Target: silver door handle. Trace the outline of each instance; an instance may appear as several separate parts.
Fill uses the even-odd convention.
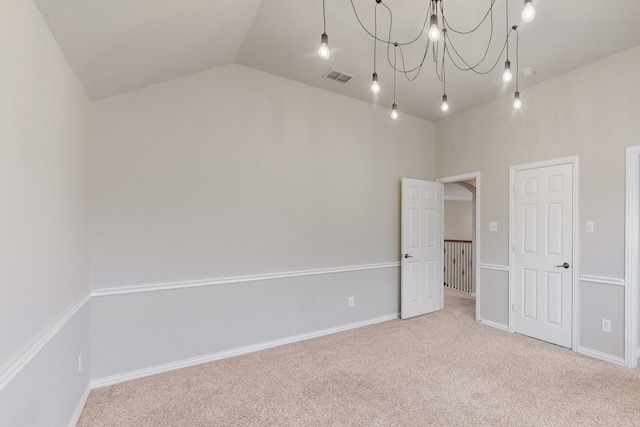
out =
[[[404,254],[404,258],[406,259],[407,258],[413,258],[413,256],[406,254]]]
[[[570,266],[571,265],[567,262],[565,262],[561,265],[556,266],[559,268],[563,268],[568,269]]]

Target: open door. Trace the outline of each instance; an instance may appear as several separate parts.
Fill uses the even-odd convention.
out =
[[[439,183],[406,178],[402,178],[401,230],[401,318],[405,319],[443,309],[443,241],[442,237],[443,185]]]

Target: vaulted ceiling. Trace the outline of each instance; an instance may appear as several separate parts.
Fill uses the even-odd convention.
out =
[[[393,72],[387,61],[387,48],[378,43],[377,67],[382,91],[375,98],[369,90],[373,68],[373,40],[367,36],[355,17],[354,8],[358,11],[364,25],[373,30],[375,0],[326,0],[327,27],[332,56],[326,61],[316,55],[323,27],[321,0],[35,0],[56,39],[91,99],[99,99],[229,63],[240,64],[388,108],[393,103]],[[609,2],[590,0],[534,0],[537,13],[534,21],[528,24],[521,21],[522,0],[509,0],[509,25],[519,25],[519,70],[532,66],[536,71],[533,77],[519,79],[521,93],[527,87],[640,44],[640,0]],[[449,24],[468,30],[479,22],[491,3],[495,2],[493,41],[488,55],[492,60],[485,70],[498,60],[496,68],[485,76],[459,71],[447,64],[447,93],[451,109],[447,114],[463,111],[515,91],[515,80],[506,85],[501,79],[504,56],[498,57],[504,41],[506,0],[442,0]],[[439,109],[443,86],[437,77],[430,54],[421,73],[413,83],[398,75],[396,99],[400,112],[432,120],[444,117]],[[393,10],[394,40],[403,41],[419,33],[424,21],[428,0],[382,0]],[[462,38],[451,34],[459,49],[476,61],[480,59],[488,42],[488,26],[471,37]],[[322,77],[331,68],[354,76],[346,85]],[[417,51],[407,48],[405,58],[409,68],[420,62]],[[388,32],[388,14],[379,9],[379,32]],[[510,50],[513,67],[515,48],[513,43]]]

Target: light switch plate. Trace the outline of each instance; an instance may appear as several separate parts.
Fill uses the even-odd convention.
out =
[[[590,220],[586,222],[586,232],[590,234],[594,233],[594,222]]]
[[[489,222],[489,231],[492,232],[497,232],[498,228],[498,223],[496,222]]]

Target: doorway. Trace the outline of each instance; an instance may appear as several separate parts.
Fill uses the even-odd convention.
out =
[[[470,259],[465,258],[465,263],[470,264],[468,271],[471,271],[471,293],[475,295],[475,319],[477,322],[480,318],[480,309],[481,287],[479,272],[480,258],[480,231],[479,227],[480,223],[481,180],[479,172],[464,174],[437,179],[436,181],[446,185],[455,184],[465,189],[471,194],[471,223],[470,225],[471,255]],[[444,218],[445,228],[448,226],[447,218]],[[449,239],[452,240],[468,240],[466,239]],[[447,237],[443,235],[443,241]],[[461,234],[457,237],[464,237]]]
[[[475,296],[473,268],[474,201],[475,193],[475,179],[466,182],[454,183],[448,183],[444,185],[444,213],[443,217],[444,227],[444,285],[448,288]]]

